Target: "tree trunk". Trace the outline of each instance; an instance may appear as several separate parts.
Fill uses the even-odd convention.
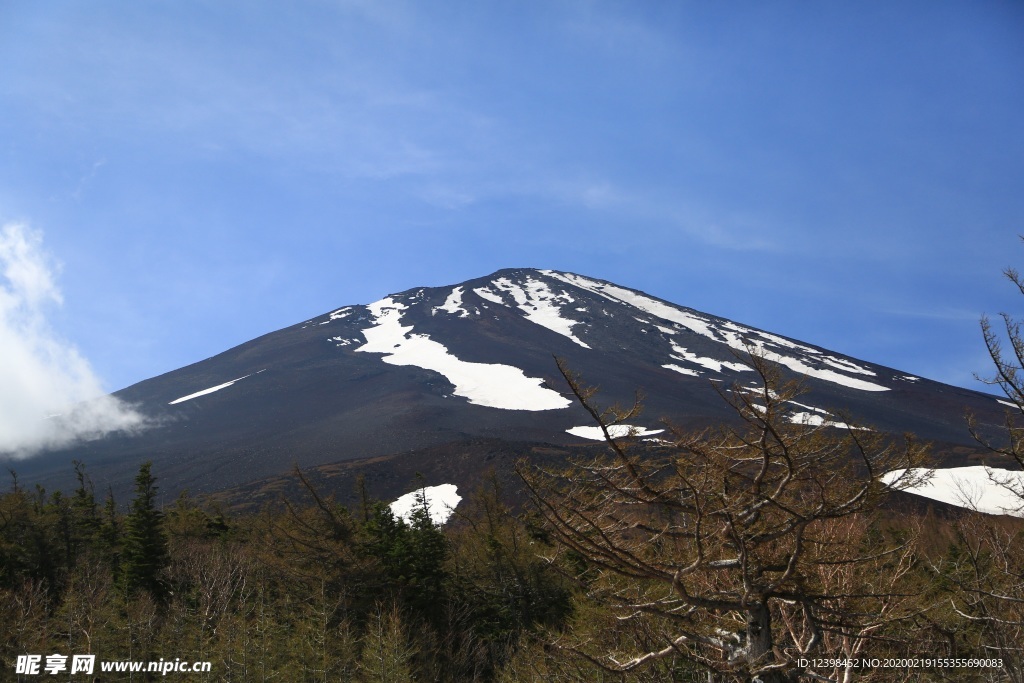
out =
[[[748,608],[748,613],[746,636],[746,660],[752,670],[773,662],[773,647],[771,623],[771,614],[766,604],[759,603]],[[759,675],[755,680],[759,680],[763,683],[785,683],[790,679],[783,672],[770,672]]]

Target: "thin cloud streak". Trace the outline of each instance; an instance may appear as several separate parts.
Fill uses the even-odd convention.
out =
[[[46,310],[63,302],[54,277],[56,266],[43,250],[41,234],[20,224],[9,224],[0,229],[0,453],[22,459],[48,448],[67,446],[79,441],[96,439],[115,431],[134,431],[145,427],[146,419],[131,407],[105,393],[89,363],[72,344],[60,338],[50,327],[46,318]]]
[[[945,321],[973,321],[976,323],[981,319],[982,313],[978,311],[952,308],[924,308],[918,309],[903,308],[899,309],[886,309],[880,312],[890,315],[897,316],[904,318],[918,318]]]

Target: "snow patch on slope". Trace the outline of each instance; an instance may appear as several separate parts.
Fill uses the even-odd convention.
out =
[[[572,333],[572,328],[581,323],[562,317],[559,304],[570,304],[575,300],[566,293],[555,294],[544,282],[530,278],[526,279],[526,289],[503,277],[493,281],[493,285],[502,291],[508,292],[514,299],[518,308],[524,312],[526,319],[570,339],[577,344],[585,348],[592,348]]]
[[[436,307],[432,309],[432,314],[436,314],[437,311],[443,311],[453,315],[458,313],[460,317],[468,317],[469,313],[462,308],[462,302],[463,286],[456,286],[451,292],[446,299],[443,305]]]
[[[207,395],[231,386],[237,382],[264,371],[263,369],[259,371],[230,381],[222,384],[199,391],[176,399],[169,402],[168,405],[173,405],[194,399],[202,396]]]
[[[984,466],[965,467],[935,470],[929,480],[917,486],[902,489],[916,495],[989,514],[1005,514],[1024,517],[1020,492],[1024,492],[1024,472],[997,469]],[[881,481],[890,485],[906,471],[897,470],[884,474]],[[926,474],[928,470],[919,468],[910,470],[912,474],[918,476]]]
[[[344,337],[340,336],[329,338],[329,341],[334,341],[336,346],[341,347],[347,346],[358,342],[358,340]]]
[[[821,426],[864,431],[874,431],[867,427],[852,425],[843,422],[827,419],[833,414],[824,409],[790,400],[784,403],[804,409],[804,410],[791,413],[786,419],[791,423],[811,427],[817,427]],[[765,390],[763,386],[754,385],[749,387],[741,387],[740,391],[756,396],[762,395]],[[762,414],[767,413],[767,407],[755,403],[750,406]],[[774,392],[770,392],[773,399],[778,399],[778,395]]]
[[[759,347],[757,351],[762,353],[767,360],[783,365],[797,372],[805,375],[851,388],[866,391],[889,391],[889,388],[879,384],[846,376],[832,370],[815,368],[798,359],[780,355],[776,353]]]
[[[496,294],[486,287],[474,288],[473,291],[482,298],[496,304],[504,304],[504,303],[500,296]]]
[[[791,423],[807,426],[821,426],[868,431],[872,431],[865,427],[852,426],[843,422],[829,420],[824,416],[828,414],[816,408],[820,412],[798,412],[791,415],[788,418]]]
[[[388,297],[367,306],[376,321],[376,326],[361,330],[367,342],[355,351],[384,354],[382,361],[397,366],[415,366],[443,374],[455,387],[454,394],[466,398],[470,403],[502,409],[539,411],[566,408],[572,402],[558,393],[542,386],[543,379],[529,377],[520,369],[509,365],[466,362],[451,354],[445,346],[423,334],[410,334],[414,327],[401,325],[402,311],[409,307]]]
[[[610,284],[598,282],[577,275],[546,270],[541,272],[548,276],[616,302],[627,304],[664,320],[676,323],[694,332],[738,351],[760,353],[765,359],[805,375],[851,388],[866,391],[888,391],[889,388],[873,382],[848,376],[831,369],[815,367],[807,363],[813,356],[816,362],[852,373],[874,376],[874,372],[850,361],[829,356],[823,356],[819,350],[791,341],[773,334],[745,327],[732,322],[716,323],[707,318],[672,306],[639,293]],[[804,360],[768,348],[769,345],[804,355]],[[667,333],[669,328],[658,328]]]
[[[677,360],[687,361],[701,366],[721,374],[723,367],[735,371],[751,371],[754,369],[742,363],[736,362],[718,361],[710,358],[700,357],[674,342],[670,342],[674,353],[672,357]]]
[[[442,525],[447,522],[462,498],[457,493],[457,486],[453,484],[443,484],[432,486],[408,493],[400,497],[390,504],[390,509],[395,516],[402,519],[407,523],[412,523],[412,514],[419,504],[419,497],[421,493],[426,501],[428,512],[432,522],[436,525]]]
[[[664,429],[650,430],[632,425],[620,424],[608,426],[609,434],[614,438],[649,436],[661,433],[665,431]],[[604,441],[604,435],[600,427],[594,426],[578,426],[565,430],[569,434],[590,440],[599,441]]]
[[[673,364],[665,364],[660,367],[672,370],[679,373],[691,376],[698,377],[702,374],[698,371],[686,368]]]

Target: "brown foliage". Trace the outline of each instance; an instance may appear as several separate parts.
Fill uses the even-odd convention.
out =
[[[887,625],[906,618],[913,609],[898,586],[913,558],[909,543],[870,537],[874,512],[888,490],[879,480],[883,473],[920,466],[925,450],[908,437],[901,441],[861,429],[791,423],[787,407],[802,393],[799,384],[783,382],[775,365],[753,355],[747,360],[762,380],[759,390],[736,386],[718,391],[736,412],[738,425],[725,425],[690,435],[674,430],[672,444],[654,453],[611,437],[611,427],[635,414],[635,410],[602,412],[593,405],[593,392],[562,368],[572,390],[605,432],[610,455],[557,472],[525,467],[520,471],[563,551],[559,560],[586,585],[590,596],[614,608],[620,628],[633,631],[644,648],[601,651],[570,636],[555,642],[606,670],[630,673],[671,657],[729,680],[793,680],[803,675],[816,675],[798,662],[831,646],[856,652],[865,639],[882,639]],[[895,568],[884,581],[873,581],[872,574],[885,564]],[[894,485],[910,485],[909,472]]]

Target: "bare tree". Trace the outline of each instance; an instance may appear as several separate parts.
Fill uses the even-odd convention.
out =
[[[820,525],[819,538],[827,546],[843,550],[831,558],[819,557],[813,564],[815,591],[825,597],[834,614],[843,615],[844,628],[824,628],[820,650],[825,655],[818,658],[832,660],[832,665],[814,667],[829,680],[845,683],[853,681],[884,681],[888,683],[914,679],[920,672],[912,668],[902,670],[892,667],[874,669],[856,666],[857,662],[876,657],[879,645],[886,646],[896,628],[903,635],[916,630],[916,618],[925,614],[928,603],[915,589],[920,580],[915,572],[918,562],[919,521],[907,526],[903,539],[881,545],[874,538],[869,515],[859,514],[829,520]],[[779,611],[786,638],[792,642],[805,642],[808,624],[798,603],[782,601]],[[925,651],[935,657],[937,650]],[[844,556],[854,561],[843,561]]]
[[[1000,659],[1005,679],[1018,683],[1024,682],[1024,550],[1024,524],[1011,517],[977,514],[964,514],[957,522],[958,552],[939,563],[937,569],[950,578],[958,591],[949,600],[956,613],[967,622],[967,629],[978,634],[978,652],[983,656]],[[995,369],[995,375],[989,378],[976,377],[990,385],[999,387],[1007,398],[1002,436],[991,435],[972,415],[968,416],[969,429],[977,441],[996,455],[1010,468],[1024,468],[1024,425],[1020,422],[1024,411],[1024,321],[1004,312],[999,315],[1002,329],[986,316],[981,317],[980,325],[984,342]],[[1024,511],[1024,484],[1021,479],[1003,470],[990,470],[989,477],[993,484],[1009,491],[1017,505],[1006,510],[1020,516]],[[1024,278],[1012,267],[1003,271],[1006,277],[1024,295]]]
[[[982,433],[982,429],[973,416],[968,416],[970,431],[977,441],[993,452],[1024,468],[1024,428],[1019,421],[1024,408],[1024,322],[1004,312],[998,315],[1002,322],[1001,332],[988,316],[982,316],[980,324],[984,342],[995,369],[994,376],[987,378],[975,375],[977,379],[990,385],[999,387],[1012,405],[1005,412],[1005,442],[998,444]],[[1015,269],[1008,268],[1003,273],[1024,295],[1024,279]],[[1013,491],[1024,500],[1024,492],[1018,489]],[[1004,341],[1008,342],[1009,350],[1004,347]]]
[[[361,661],[361,681],[377,683],[409,683],[414,679],[410,663],[416,650],[408,644],[400,608],[395,605],[387,606],[379,603],[371,614],[367,633],[363,643]]]
[[[594,403],[594,391],[559,364],[574,394],[602,428],[609,454],[559,472],[524,466],[519,470],[562,550],[562,565],[571,568],[591,596],[614,608],[619,630],[633,633],[625,648],[606,651],[568,636],[554,643],[609,672],[634,672],[670,661],[718,680],[777,682],[802,679],[833,680],[833,671],[818,670],[804,661],[823,654],[826,640],[846,639],[854,653],[862,640],[882,637],[885,623],[902,618],[904,608],[891,598],[900,588],[870,580],[856,571],[892,557],[899,564],[907,551],[906,544],[850,544],[835,527],[855,518],[864,529],[888,491],[880,479],[887,471],[904,470],[902,478],[890,483],[897,488],[919,483],[911,480],[926,451],[909,436],[899,439],[858,428],[793,423],[793,402],[801,393],[800,384],[782,381],[778,367],[755,354],[746,360],[760,376],[760,388],[719,386],[719,394],[735,410],[736,422],[689,435],[673,428],[673,442],[655,453],[612,435],[614,425],[626,422],[638,409],[601,411]],[[847,571],[843,582],[829,578],[837,568]]]
[[[948,598],[951,608],[961,621],[959,630],[968,646],[980,658],[996,662],[1002,675],[989,679],[1019,683],[1024,683],[1024,557],[1021,546],[1024,539],[1024,529],[1019,521],[1008,517],[975,513],[966,514],[956,521],[958,533],[956,551],[940,563],[942,573],[955,589]]]

